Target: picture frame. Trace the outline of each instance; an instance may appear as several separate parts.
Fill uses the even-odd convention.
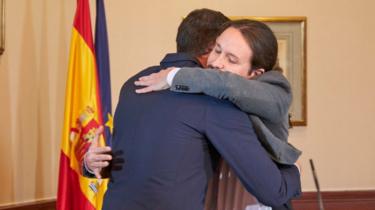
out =
[[[0,55],[2,55],[5,49],[5,0],[0,0]]]
[[[290,82],[293,95],[293,100],[289,112],[292,126],[307,126],[307,99],[306,90],[307,86],[306,71],[306,28],[307,18],[300,16],[278,17],[265,17],[243,16],[236,16],[231,18],[232,20],[243,19],[251,19],[263,22],[271,28],[277,38],[278,44],[278,62],[283,71],[283,73]]]

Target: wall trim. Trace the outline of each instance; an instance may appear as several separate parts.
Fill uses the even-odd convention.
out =
[[[56,199],[44,199],[46,200],[41,200],[28,202],[24,202],[15,204],[6,205],[2,206],[0,204],[0,210],[55,210],[56,204]]]
[[[366,210],[375,210],[375,190],[370,190],[368,191],[330,191],[322,192],[322,196],[325,209],[334,210],[359,210],[357,209]],[[10,205],[0,206],[0,210],[55,210],[56,203],[56,199],[48,199],[44,200],[14,204]],[[294,210],[318,210],[317,192],[304,192],[300,198],[293,201]]]
[[[357,209],[366,210],[375,210],[375,190],[369,190],[367,191],[330,191],[322,192],[322,198],[325,209],[334,210],[343,210],[341,209],[350,210],[359,210]],[[317,197],[317,192],[304,192],[301,198],[294,200],[293,203],[295,210],[317,210],[319,209]]]

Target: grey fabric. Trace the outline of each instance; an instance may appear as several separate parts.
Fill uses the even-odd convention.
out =
[[[254,79],[250,80],[229,72],[224,72],[212,69],[192,68],[187,68],[183,67],[175,76],[170,89],[175,92],[192,93],[203,93],[214,97],[231,101],[242,110],[248,113],[258,137],[272,158],[277,162],[283,164],[294,164],[302,152],[287,142],[288,136],[288,112],[292,99],[292,95],[290,85],[286,78],[279,71],[268,71]]]

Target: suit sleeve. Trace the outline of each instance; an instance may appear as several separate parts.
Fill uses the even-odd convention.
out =
[[[225,99],[230,101],[247,113],[256,115],[262,118],[275,123],[278,122],[285,117],[291,103],[291,95],[289,83],[282,75],[281,73],[273,71],[267,72],[255,80],[249,80],[229,72],[223,72],[212,69],[192,68],[187,68],[183,67],[175,76],[171,86],[172,91],[188,93],[202,93],[221,99]]]
[[[280,206],[286,203],[292,198],[300,195],[301,191],[300,176],[298,170],[294,165],[290,166],[277,166],[271,159],[265,150],[261,145],[255,134],[251,123],[246,114],[237,109],[232,106],[227,106],[225,110],[216,108],[213,106],[206,109],[205,124],[205,134],[209,140],[217,150],[228,163],[235,172],[247,190],[255,196],[261,203],[274,207]]]

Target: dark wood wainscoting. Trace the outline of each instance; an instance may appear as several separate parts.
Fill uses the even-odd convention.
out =
[[[40,201],[30,202],[23,203],[10,205],[4,206],[0,206],[0,210],[55,210],[56,204],[56,200],[54,199],[50,199],[48,200],[44,200]]]
[[[326,210],[375,210],[375,190],[373,191],[340,191],[326,192],[322,192],[322,197],[324,208]],[[317,195],[317,193],[313,192],[304,192],[301,198],[293,201],[293,205],[295,210],[319,210]]]
[[[375,190],[373,191],[342,191],[326,192],[322,192],[322,197],[325,210],[375,210]],[[56,203],[55,199],[50,199],[52,200],[47,200],[17,204],[4,206],[0,206],[0,210],[55,210]],[[317,198],[317,194],[314,192],[304,192],[301,198],[293,201],[294,210],[319,210]]]

